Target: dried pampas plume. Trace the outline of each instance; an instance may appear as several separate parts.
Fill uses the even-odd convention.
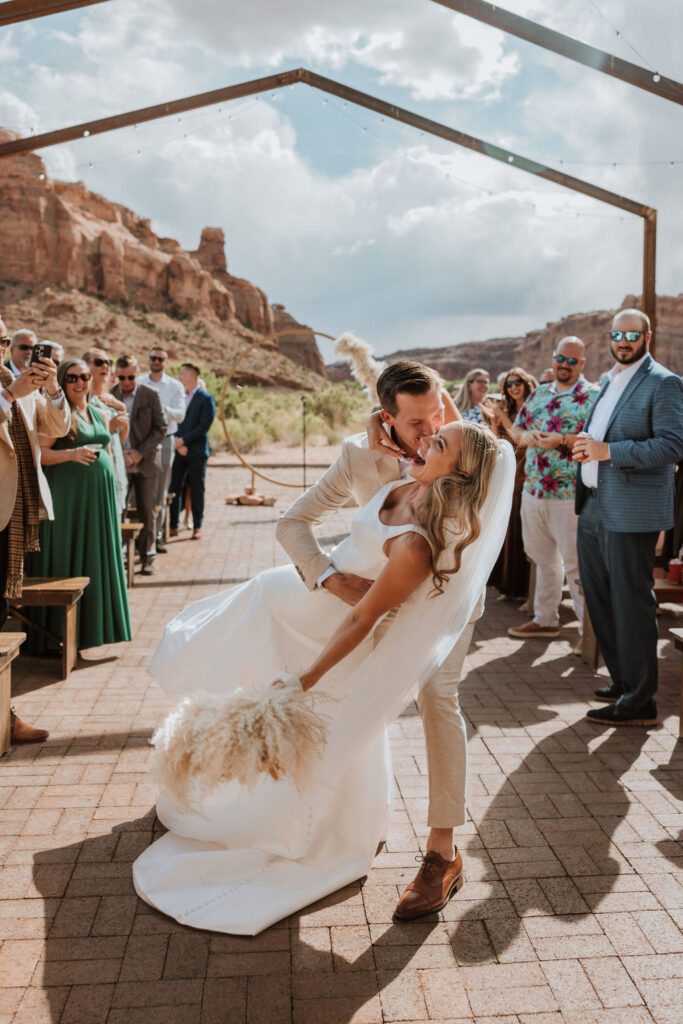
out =
[[[372,348],[368,343],[350,332],[345,332],[335,342],[335,352],[350,363],[352,374],[361,385],[366,388],[368,395],[372,401],[377,401],[376,385],[379,376],[386,366],[384,362],[378,361],[373,357]]]
[[[306,698],[297,680],[296,686],[288,684],[271,687],[256,694],[239,688],[225,697],[199,692],[185,699],[164,721],[154,735],[153,773],[160,785],[168,789],[183,808],[188,808],[224,781],[236,780],[249,789],[266,776],[277,780],[287,775],[298,788],[303,788],[309,780],[316,761],[323,755],[327,737],[328,719],[314,710],[311,698]]]

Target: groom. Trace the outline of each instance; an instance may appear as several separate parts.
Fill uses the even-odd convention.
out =
[[[460,417],[443,387],[443,381],[433,370],[416,362],[402,361],[385,368],[376,383],[381,409],[379,414],[392,439],[374,451],[365,433],[344,440],[340,455],[327,472],[286,511],[277,524],[276,535],[309,589],[322,587],[353,607],[371,586],[372,581],[338,572],[315,538],[312,530],[353,497],[362,507],[387,483],[405,476],[410,461],[416,454],[421,438],[433,435],[443,423]],[[425,732],[429,785],[429,797],[427,854],[416,877],[401,896],[395,912],[398,918],[410,919],[439,910],[461,884],[462,858],[453,842],[453,827],[465,823],[466,763],[466,728],[456,693],[476,621],[483,613],[483,595],[469,623],[441,666],[419,691],[418,705]],[[401,450],[407,458],[399,459],[387,453],[387,446]]]

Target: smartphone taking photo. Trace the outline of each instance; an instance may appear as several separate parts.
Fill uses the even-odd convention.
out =
[[[33,347],[31,354],[30,365],[33,365],[37,360],[42,358],[51,359],[52,357],[52,345],[48,343],[36,343]]]

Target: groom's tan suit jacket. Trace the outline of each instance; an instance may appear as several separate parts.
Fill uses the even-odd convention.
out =
[[[352,497],[362,506],[372,499],[380,488],[391,481],[401,479],[400,462],[392,456],[382,455],[368,448],[367,434],[358,434],[345,439],[339,456],[317,483],[311,487],[283,514],[276,527],[276,536],[309,589],[314,589],[320,576],[332,565],[332,560],[321,548],[313,533],[313,526],[321,524],[334,512],[348,503]]]

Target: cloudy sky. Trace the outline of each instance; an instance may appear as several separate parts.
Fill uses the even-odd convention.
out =
[[[642,220],[342,102],[303,85],[133,128],[42,151],[51,176],[83,181],[93,190],[151,217],[154,230],[195,249],[203,226],[224,228],[230,270],[253,281],[302,321],[331,335],[354,329],[382,352],[415,345],[435,346],[524,332],[572,312],[612,307],[641,286]],[[659,209],[658,292],[668,295],[683,292],[683,141],[681,108],[424,0],[260,0],[228,5],[209,0],[115,0],[106,4],[14,26],[0,36],[0,124],[30,134],[303,66]],[[666,0],[506,0],[507,8],[675,79],[683,76],[680,54],[683,4]]]

